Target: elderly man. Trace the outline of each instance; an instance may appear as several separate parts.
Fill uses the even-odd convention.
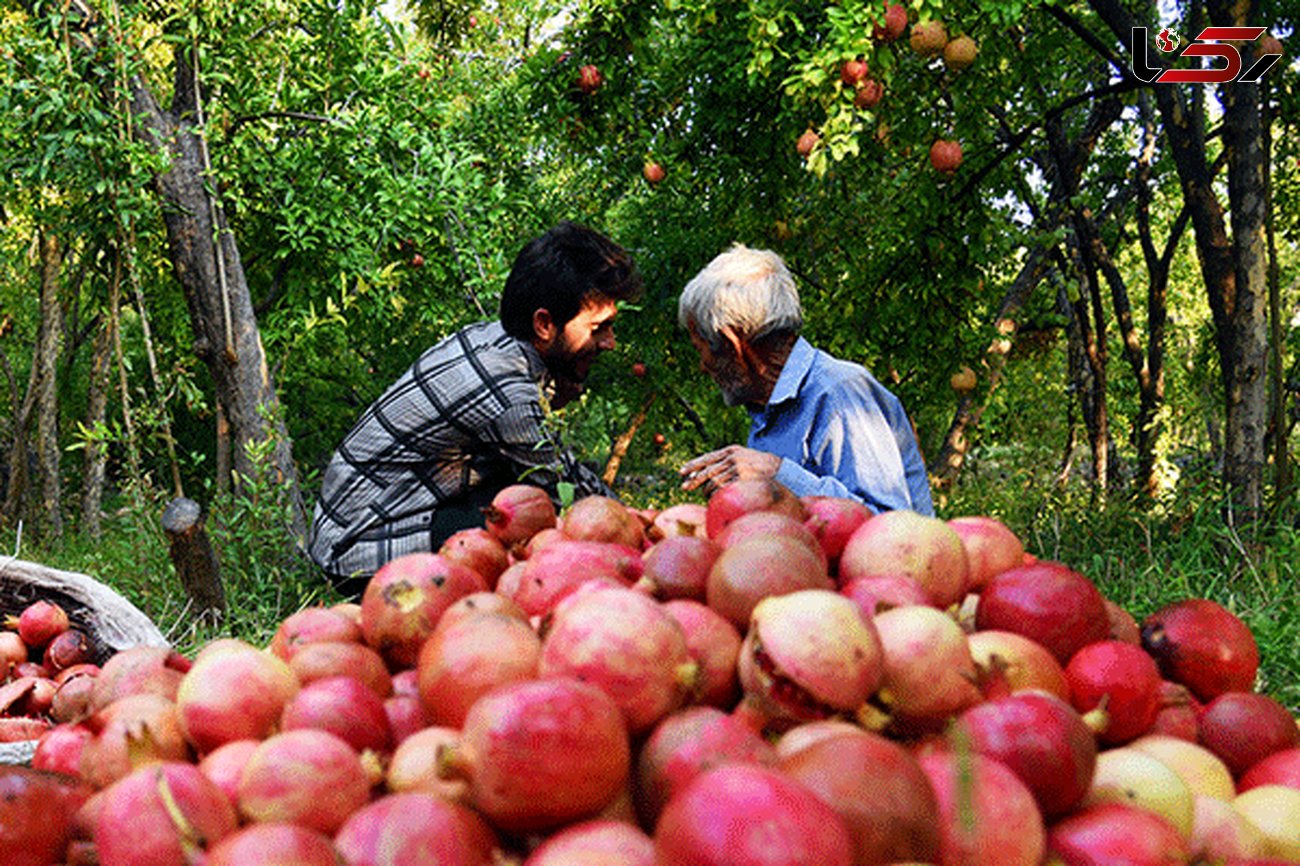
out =
[[[877,512],[902,508],[933,515],[928,479],[912,425],[900,401],[863,367],[817,350],[799,335],[803,316],[794,282],[782,259],[773,252],[738,245],[715,258],[687,284],[679,300],[679,319],[700,355],[702,369],[716,381],[728,405],[746,405],[752,419],[747,447],[732,446],[697,457],[681,466],[684,490],[713,489],[737,479],[773,478],[799,495],[830,495],[856,499]]]
[[[344,592],[356,593],[380,566],[401,554],[436,550],[455,530],[484,524],[481,510],[501,488],[521,480],[547,488],[556,498],[559,483],[572,484],[577,495],[614,495],[601,479],[563,448],[545,422],[547,408],[558,408],[579,394],[596,356],[615,347],[613,323],[618,301],[638,297],[642,283],[628,254],[605,236],[582,226],[564,221],[526,245],[516,257],[502,293],[499,319],[468,325],[425,351],[364,413],[335,452],[324,477],[307,552]]]

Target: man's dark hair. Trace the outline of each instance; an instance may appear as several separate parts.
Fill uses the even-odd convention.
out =
[[[617,301],[634,299],[641,294],[642,281],[629,254],[607,237],[589,228],[564,220],[545,233],[529,242],[516,256],[501,296],[500,319],[506,332],[519,339],[531,340],[533,336],[533,314],[538,309],[548,310],[555,325],[562,328],[577,315],[584,303],[600,298]]]

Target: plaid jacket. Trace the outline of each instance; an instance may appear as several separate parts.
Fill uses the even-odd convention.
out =
[[[574,483],[576,495],[614,495],[596,474],[575,460],[543,427],[543,402],[555,389],[540,355],[532,345],[506,334],[499,320],[469,325],[430,348],[368,408],[337,449],[327,469],[316,506],[308,553],[326,572],[341,576],[371,574],[395,556],[432,549],[430,525],[435,508],[487,481],[504,485],[521,479],[548,489],[554,497],[559,480]]]

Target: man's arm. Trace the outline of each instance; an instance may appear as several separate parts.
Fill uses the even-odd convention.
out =
[[[576,496],[599,495],[614,497],[614,493],[597,474],[582,464],[558,441],[557,434],[545,429],[543,409],[538,401],[517,401],[483,429],[483,439],[495,448],[502,458],[515,467],[519,481],[540,485],[555,494],[557,483],[566,482],[574,485]]]

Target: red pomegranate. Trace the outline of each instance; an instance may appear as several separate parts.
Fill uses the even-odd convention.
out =
[[[977,630],[994,629],[1015,632],[1036,641],[1049,650],[1063,666],[1075,652],[1087,644],[1107,639],[1110,631],[1102,594],[1086,577],[1060,563],[1038,561],[1007,570],[990,580],[980,595],[976,616]]]
[[[1268,695],[1246,692],[1225,692],[1208,703],[1200,717],[1198,734],[1200,742],[1224,762],[1235,777],[1239,777],[1253,766],[1273,753],[1300,746],[1300,729],[1285,707]]]
[[[516,484],[507,486],[497,493],[488,507],[483,510],[487,530],[507,548],[527,540],[542,530],[556,526],[557,516],[554,504],[546,491],[533,485]]]
[[[917,721],[936,721],[945,719],[978,702],[981,696],[975,684],[976,672],[965,635],[955,621],[943,612],[929,606],[903,606],[878,614],[873,620],[884,651],[884,674],[878,698],[895,716]]]
[[[779,769],[800,783],[835,810],[845,822],[854,843],[854,866],[877,866],[904,861],[937,861],[940,845],[938,805],[928,779],[914,757],[901,746],[881,736],[861,730],[829,734],[781,760]]]
[[[105,789],[94,829],[94,841],[102,866],[171,866],[186,862],[205,844],[216,843],[236,829],[237,819],[230,801],[196,766],[187,763],[165,762],[146,765]]]
[[[1244,692],[1253,689],[1259,662],[1258,647],[1248,627],[1228,610],[1215,602],[1203,599],[1187,599],[1164,607],[1147,617],[1142,623],[1142,646],[1157,661],[1164,677],[1186,685],[1200,701],[1207,702],[1228,691]]]
[[[858,527],[872,516],[873,512],[865,505],[855,500],[842,497],[811,495],[800,498],[809,516],[803,523],[812,533],[822,547],[833,571],[837,570],[839,559],[849,538]]]
[[[1036,641],[1013,632],[995,630],[975,631],[966,638],[973,659],[979,671],[983,691],[989,697],[1035,689],[1045,691],[1067,701],[1070,697],[1069,686],[1062,666],[1048,650]]]
[[[624,822],[606,819],[581,822],[570,826],[550,836],[527,857],[522,866],[573,866],[606,863],[622,866],[655,866],[654,842],[642,830]]]
[[[713,540],[724,550],[748,538],[780,536],[791,538],[803,544],[818,557],[825,570],[828,561],[824,549],[813,533],[805,524],[783,513],[770,511],[760,511],[741,515],[726,526]]]
[[[55,674],[76,665],[93,663],[95,657],[93,644],[87,634],[76,628],[68,628],[52,638],[46,646],[42,661],[43,666]]]
[[[337,735],[319,729],[298,729],[275,734],[263,741],[248,758],[238,786],[238,810],[246,820],[254,822],[285,822],[297,824],[329,834],[336,832],[346,819],[369,800],[371,780],[357,752]]]
[[[1087,807],[1067,815],[1051,827],[1047,839],[1047,854],[1050,862],[1059,862],[1067,866],[1111,866],[1118,862],[1140,866],[1166,866],[1189,863],[1190,854],[1187,841],[1167,819],[1147,809],[1120,803],[1107,803]]]
[[[475,809],[505,832],[545,830],[597,813],[623,792],[629,773],[631,757],[626,726],[620,709],[603,690],[567,677],[504,685],[481,698],[470,708],[458,744],[440,750],[440,777],[463,778],[470,784],[468,796]]]
[[[290,667],[277,656],[257,649],[240,641],[231,640],[220,645],[209,644],[183,679],[177,692],[176,702],[185,736],[200,753],[205,753],[226,742],[237,739],[265,737],[278,724],[285,705],[298,690],[299,684]]]
[[[380,698],[387,698],[392,693],[392,678],[384,661],[377,651],[365,644],[352,642],[320,642],[301,646],[289,661],[289,666],[303,687],[322,678],[345,675],[354,677],[364,683]]]
[[[435,863],[444,866],[492,866],[497,840],[491,828],[477,815],[468,809],[425,793],[407,792],[386,795],[354,812],[337,832],[335,846],[345,863],[369,866],[408,866],[419,863]]]
[[[932,604],[945,608],[960,601],[965,593],[968,576],[966,554],[960,536],[942,520],[904,509],[880,514],[863,523],[849,538],[841,555],[838,580],[841,586],[852,580],[867,577],[906,575],[915,578],[925,590]]]
[[[11,618],[10,627],[16,628],[18,635],[29,648],[43,648],[56,637],[70,627],[70,620],[65,610],[59,604],[46,600],[38,600],[24,607],[17,618]]]
[[[106,660],[95,680],[90,709],[95,711],[128,694],[147,692],[157,694],[170,700],[175,700],[179,684],[191,665],[189,660],[180,654],[167,648],[151,647],[132,647],[116,653]]]
[[[950,175],[955,173],[962,163],[962,147],[959,141],[948,139],[937,139],[932,145],[929,153],[932,166],[938,171],[944,174]]]
[[[645,540],[643,523],[637,515],[617,500],[599,495],[592,495],[576,500],[564,514],[562,532],[570,539],[618,544],[641,551]]]
[[[704,604],[686,599],[678,599],[663,603],[663,609],[673,617],[682,628],[686,641],[688,653],[697,666],[694,697],[696,703],[727,709],[735,705],[740,693],[737,672],[737,663],[743,639],[736,627]]]
[[[232,741],[221,746],[204,756],[198,764],[199,769],[225,794],[232,804],[237,802],[239,782],[249,758],[260,744],[260,740],[245,739]]]
[[[459,728],[472,704],[481,696],[499,685],[536,678],[541,652],[541,640],[529,624],[507,614],[485,612],[474,615],[458,617],[455,621],[441,624],[423,645],[417,664],[420,699],[433,724]]]
[[[1264,785],[1281,785],[1300,790],[1300,746],[1274,752],[1254,764],[1243,773],[1237,785],[1238,794],[1254,788]]]
[[[655,830],[656,863],[698,866],[728,866],[739,863],[762,864],[766,866],[849,866],[853,863],[852,842],[843,820],[818,797],[783,773],[755,765],[733,764],[719,767],[700,775],[666,805]]]
[[[50,729],[39,737],[30,763],[33,769],[59,773],[72,778],[80,778],[81,757],[87,743],[93,739],[94,735],[89,728],[81,724],[60,724]]]
[[[863,728],[854,723],[841,718],[832,718],[803,723],[780,734],[776,742],[776,752],[778,759],[784,761],[803,749],[808,747],[821,740],[842,733],[852,733],[863,732]],[[738,712],[732,714],[744,720],[746,714]]]
[[[774,511],[783,513],[801,522],[807,519],[808,515],[803,503],[785,486],[771,479],[763,480],[752,479],[732,482],[716,490],[710,497],[706,507],[706,535],[714,540],[730,522],[743,514],[755,511]]]
[[[630,586],[643,575],[642,552],[626,546],[601,542],[562,540],[548,545],[530,556],[522,565],[512,566],[502,575],[497,587],[497,592],[512,600],[530,617],[547,615],[564,598],[588,581],[599,581],[615,586]]]
[[[880,42],[888,43],[896,41],[906,31],[908,23],[908,13],[902,4],[886,2],[884,15],[882,23],[873,26],[873,38]]]
[[[763,599],[804,589],[834,589],[833,584],[820,558],[804,545],[790,537],[749,537],[721,553],[711,569],[706,590],[707,605],[732,622],[739,629],[747,629],[753,608]]]
[[[91,793],[89,788],[62,775],[21,766],[0,764],[0,861],[9,866],[45,866],[61,862],[75,831],[75,815]]]
[[[81,777],[98,789],[106,787],[145,763],[152,761],[187,761],[191,759],[191,752],[183,731],[175,704],[157,695],[141,694],[122,698],[87,719],[84,724],[95,736],[83,747],[80,768]]]
[[[928,595],[916,578],[906,575],[882,575],[857,578],[841,584],[840,592],[857,604],[864,617],[871,618],[883,611],[906,605],[927,605],[931,602]]]
[[[246,826],[227,836],[209,850],[204,861],[205,866],[327,866],[338,866],[338,856],[332,840],[326,834],[289,823],[265,823]]]
[[[1153,725],[1161,703],[1161,678],[1154,660],[1140,648],[1120,641],[1106,640],[1084,646],[1072,656],[1065,670],[1073,705],[1082,714],[1101,708],[1104,718],[1095,728],[1099,740],[1106,745],[1119,745],[1147,733]]]
[[[966,591],[980,591],[993,576],[1023,563],[1024,544],[1002,521],[990,516],[974,515],[949,519],[947,523],[958,535],[966,552],[969,570]]]
[[[369,749],[378,752],[391,750],[393,739],[382,699],[367,685],[355,677],[343,675],[319,679],[305,686],[286,703],[281,719],[280,730],[316,729],[333,733],[359,752]]]
[[[454,746],[460,735],[458,729],[436,726],[429,726],[413,733],[399,744],[392,754],[385,773],[385,785],[389,792],[395,793],[415,791],[431,794],[446,801],[467,804],[468,784],[462,779],[442,779],[438,774],[438,753],[445,746]]]
[[[1047,843],[1043,820],[1033,795],[1020,779],[1001,762],[977,753],[930,751],[919,756],[918,761],[934,790],[939,807],[940,863],[975,866],[1039,866]]]
[[[704,601],[709,573],[722,549],[718,544],[706,538],[689,535],[668,536],[654,545],[643,556],[644,574],[636,588],[647,590],[660,600],[683,599]]]
[[[360,642],[362,638],[361,630],[357,622],[342,612],[321,606],[315,606],[302,609],[288,616],[278,627],[269,644],[270,651],[285,661],[290,661],[295,653],[303,646],[317,642]]]
[[[498,538],[485,528],[472,527],[454,532],[443,544],[437,553],[450,561],[474,570],[481,575],[489,588],[495,587],[498,578],[509,564],[507,549]]]
[[[473,593],[488,590],[483,577],[476,572],[431,553],[413,553],[395,558],[380,568],[368,583],[362,598],[361,627],[366,643],[379,652],[394,667],[411,667],[415,665],[422,644],[432,632],[444,610],[460,598]]]

